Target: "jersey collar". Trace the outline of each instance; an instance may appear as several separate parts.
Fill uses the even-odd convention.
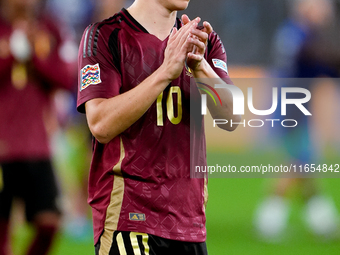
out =
[[[123,7],[121,11],[122,17],[132,29],[133,29],[140,32],[149,33],[138,21],[134,19],[128,11],[124,8]],[[178,27],[176,28],[179,29],[182,27],[182,23],[180,19],[178,18],[176,18],[176,23],[175,21],[174,27]]]

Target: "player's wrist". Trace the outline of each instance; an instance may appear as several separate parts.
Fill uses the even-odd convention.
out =
[[[170,83],[174,80],[169,72],[167,67],[163,65],[162,65],[156,70],[155,74],[154,72],[156,78],[160,83],[168,85]]]
[[[207,61],[204,58],[196,68],[192,70],[193,76],[196,78],[200,78],[209,77],[209,73],[211,73],[211,68]]]

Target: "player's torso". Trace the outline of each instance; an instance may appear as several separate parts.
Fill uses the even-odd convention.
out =
[[[184,67],[181,75],[176,80],[172,81],[164,91],[159,96],[144,115],[121,135],[126,153],[126,159],[123,163],[122,168],[123,171],[133,175],[142,175],[139,177],[155,179],[156,177],[165,178],[189,177],[190,139],[190,74]],[[164,51],[167,45],[168,37],[163,41],[145,31],[134,31],[128,24],[124,24],[118,33],[118,40],[120,60],[120,69],[122,80],[122,85],[119,93],[123,93],[136,87],[160,67],[164,59]]]
[[[105,210],[105,228],[149,233],[168,238],[189,241],[204,241],[205,237],[204,194],[204,179],[190,179],[190,73],[183,66],[183,72],[176,80],[172,81],[140,119],[109,143],[104,146],[96,144],[94,160],[96,169],[90,173],[92,177],[90,181],[94,191],[90,196],[90,204],[95,208],[94,217],[102,220],[103,212],[100,208],[102,203],[111,210]],[[108,61],[101,62],[118,70],[120,78],[113,86],[120,86],[119,95],[138,86],[157,69],[163,62],[168,39],[162,41],[145,31],[126,16],[126,12],[120,14],[100,28],[98,37],[98,56]],[[96,192],[98,185],[97,181],[105,184],[105,194]],[[204,142],[204,133],[202,129],[195,136],[196,141]],[[96,47],[96,28],[89,30],[88,37],[94,36],[93,43]],[[119,215],[113,216],[109,213],[119,209]],[[122,178],[122,187],[116,184]],[[97,234],[101,232],[101,226],[98,227]],[[107,55],[99,52],[111,52]],[[112,186],[113,181],[114,192],[111,192]],[[110,202],[106,199],[110,195]],[[120,201],[121,206],[117,205]]]
[[[117,145],[119,144],[117,140],[121,138],[124,154],[120,169],[124,178],[124,194],[122,202],[122,207],[119,218],[118,229],[151,233],[172,239],[187,240],[195,239],[204,240],[205,232],[204,225],[205,221],[203,209],[203,195],[204,184],[203,180],[190,179],[190,74],[184,66],[182,74],[168,85],[142,117],[112,142]],[[163,41],[145,31],[137,31],[131,28],[131,24],[122,21],[118,29],[114,32],[107,34],[107,38],[115,36],[117,39],[119,55],[119,69],[121,76],[121,94],[138,86],[156,70],[160,67],[164,59],[164,51],[167,45],[167,38]],[[203,133],[199,133],[196,139],[204,139]]]

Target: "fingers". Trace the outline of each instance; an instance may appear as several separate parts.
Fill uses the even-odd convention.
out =
[[[173,27],[173,28],[170,33],[169,40],[169,42],[173,41],[175,36],[177,32],[178,31],[176,27]]]
[[[189,52],[187,56],[189,61],[190,58],[190,60],[194,60],[198,62],[202,61],[203,60],[203,56],[199,54],[190,53]]]
[[[176,27],[173,27],[173,29],[171,31],[169,39],[174,37],[174,36],[177,32],[178,31]]]
[[[203,27],[204,28],[200,29],[208,34],[210,34],[213,30],[213,29],[210,23],[206,21],[203,22]],[[181,18],[184,25],[185,25],[191,21],[189,17],[185,14],[183,14]],[[198,16],[199,21],[196,22],[199,23],[201,19]]]
[[[204,29],[202,30],[208,34],[209,34],[214,31],[213,30],[213,29],[210,23],[206,21],[203,22]]]
[[[187,15],[185,14],[183,14],[181,18],[184,25],[185,25],[191,21]]]
[[[203,26],[197,26],[201,19],[198,17],[192,21],[190,19],[186,14],[183,14],[181,18],[184,25],[186,25],[190,23],[190,22],[194,22],[198,24],[190,31],[190,37],[197,38],[200,40],[205,44],[207,43],[209,35],[213,30],[213,29],[209,22],[205,21],[203,22]],[[184,27],[180,29],[180,30],[184,28]]]
[[[178,29],[174,27],[171,32],[169,38],[167,45],[166,54],[166,56],[170,59],[174,58],[180,61],[184,60],[191,47],[191,51],[192,50],[193,44],[188,40],[191,36],[190,31],[196,27],[199,20],[197,19],[191,21],[190,22],[188,17],[187,19],[188,23],[178,30]]]
[[[181,44],[179,44],[181,48],[180,49],[180,54],[184,56],[185,58],[187,54],[187,53],[191,51],[197,51],[192,49],[196,48],[195,47],[195,44],[193,42],[193,37],[192,39],[189,32],[188,35],[188,36],[184,38],[185,39],[181,41]],[[196,41],[198,41],[197,38]]]
[[[173,28],[170,34],[168,42],[168,46],[166,50],[166,59],[171,62],[174,61],[180,63],[186,59],[186,58],[190,58],[192,61],[192,66],[196,66],[198,62],[202,61],[205,51],[206,47],[206,43],[208,39],[208,34],[204,31],[208,31],[212,28],[209,23],[204,22],[203,31],[198,28],[198,23],[202,20],[198,17],[192,20],[191,21],[187,15],[183,15],[182,20],[184,25],[179,29]]]
[[[205,32],[201,30],[194,28],[190,31],[190,32],[193,38],[197,38],[203,42],[204,43],[206,43],[208,39],[208,34]]]
[[[195,20],[193,20],[188,23],[180,29],[178,30],[177,35],[177,37],[175,34],[174,40],[177,40],[178,44],[176,45],[181,45],[185,44],[186,41],[190,35],[191,31],[197,26],[196,18]]]
[[[178,37],[180,37],[186,34],[187,32],[188,34],[189,29],[191,29],[194,25],[194,21],[190,21],[188,18],[188,21],[181,29],[177,30],[178,29],[174,27],[171,32],[169,39],[170,39],[170,38],[174,39]],[[171,35],[174,31],[176,35],[177,33],[177,36],[173,36],[171,37]]]
[[[204,40],[204,42],[199,39],[194,37],[190,37],[189,39],[188,37],[188,42],[195,46],[196,46],[196,50],[191,53],[197,53],[195,52],[202,54],[204,54],[206,48],[206,44]]]

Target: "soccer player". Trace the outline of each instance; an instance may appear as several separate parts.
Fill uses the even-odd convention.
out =
[[[11,205],[14,197],[19,197],[24,201],[26,218],[34,226],[35,234],[26,254],[31,255],[40,255],[47,254],[60,224],[60,210],[57,205],[57,186],[50,159],[49,140],[48,131],[51,127],[51,119],[53,119],[51,99],[53,91],[58,88],[72,88],[72,75],[68,69],[69,65],[62,59],[63,41],[59,30],[51,20],[42,15],[42,0],[25,1],[19,0],[2,0],[0,11],[0,105],[0,244],[0,255],[11,254],[9,244],[9,232]]]
[[[207,194],[205,178],[190,178],[190,164],[192,154],[200,160],[200,165],[206,164],[204,129],[194,123],[190,126],[190,83],[191,75],[195,78],[212,78],[230,83],[226,62],[226,54],[221,41],[208,22],[203,22],[203,29],[198,29],[199,18],[191,20],[184,14],[181,19],[176,18],[177,11],[187,9],[189,0],[135,0],[132,5],[106,20],[88,26],[84,32],[79,51],[79,87],[77,109],[86,114],[89,127],[94,137],[93,144],[93,155],[89,179],[89,196],[88,201],[93,210],[94,237],[96,254],[207,254],[206,244],[205,209]],[[216,89],[223,103],[216,106],[208,97],[208,107],[214,118],[239,121],[241,117],[233,115],[232,96],[228,89]],[[232,131],[236,126],[220,125],[225,129]],[[190,138],[192,143],[194,153],[190,154]],[[194,91],[199,95],[198,89],[195,84]],[[199,124],[204,119],[200,116]]]

